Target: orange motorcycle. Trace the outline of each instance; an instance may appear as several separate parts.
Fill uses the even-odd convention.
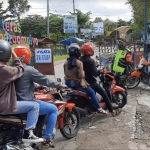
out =
[[[149,84],[150,80],[150,73],[147,72],[146,69],[149,65],[150,67],[150,65],[146,59],[142,56],[140,57],[140,61],[139,63],[135,68],[133,72],[132,71],[131,76],[129,76],[127,83],[127,85],[128,89],[132,89],[138,86],[140,82],[142,82],[147,85]]]
[[[56,130],[57,129],[59,129],[61,133],[65,138],[70,139],[76,136],[79,130],[80,126],[80,115],[78,111],[78,110],[73,103],[68,103],[64,101],[57,100],[57,97],[59,100],[61,96],[62,97],[61,93],[57,91],[58,92],[51,91],[54,93],[48,93],[50,92],[46,90],[46,87],[38,87],[36,92],[35,93],[35,97],[40,100],[45,101],[49,103],[52,103],[57,106],[58,110],[58,117],[56,127],[53,131],[53,137],[51,138],[54,138]],[[43,146],[42,142],[38,143],[23,143],[22,141],[22,137],[25,125],[26,125],[26,114],[16,114],[18,115],[12,114],[8,114],[10,115],[0,115],[0,150],[2,149],[11,150],[36,150],[43,147]],[[44,116],[39,116],[38,122],[36,128],[35,133],[38,137],[42,137],[44,131],[46,126],[47,119],[47,115],[42,115]]]

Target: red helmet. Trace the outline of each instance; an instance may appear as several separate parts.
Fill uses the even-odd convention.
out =
[[[88,56],[93,56],[94,54],[94,47],[92,43],[86,43],[82,45],[81,50],[82,54]]]
[[[32,55],[30,49],[26,48],[28,47],[23,46],[19,46],[15,48],[14,51],[16,54],[20,59],[21,61],[22,59],[22,62],[28,65],[29,64],[30,64],[31,59]]]

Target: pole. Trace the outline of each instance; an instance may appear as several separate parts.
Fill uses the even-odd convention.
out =
[[[49,0],[47,0],[47,37],[50,38],[49,23]]]
[[[146,43],[147,41],[147,0],[144,0],[144,34],[145,38],[144,43],[144,51],[146,60],[148,60],[148,48]]]
[[[75,15],[75,1],[73,0],[73,12]]]
[[[116,42],[117,40],[117,21],[116,23]]]

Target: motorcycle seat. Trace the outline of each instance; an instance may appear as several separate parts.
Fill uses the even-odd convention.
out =
[[[0,114],[0,123],[10,123],[22,125],[24,126],[26,123],[26,114],[24,113],[22,114]]]

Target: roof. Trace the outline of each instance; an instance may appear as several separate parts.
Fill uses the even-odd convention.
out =
[[[128,31],[130,31],[131,33],[132,30],[130,26],[123,26],[119,27],[110,33],[110,36],[114,37],[113,36],[115,37],[116,36],[116,32],[117,30],[117,34],[119,35],[119,37],[124,39]]]
[[[43,38],[38,38],[38,43],[45,43],[54,44],[58,43],[58,42],[49,38],[45,37]]]

